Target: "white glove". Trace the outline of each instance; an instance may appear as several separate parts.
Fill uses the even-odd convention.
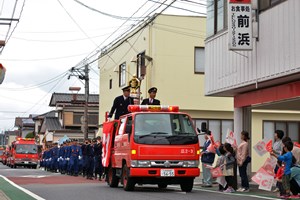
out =
[[[79,158],[80,161],[82,157],[81,156],[77,157]]]
[[[60,158],[59,159],[58,157],[57,162],[59,162]]]
[[[53,159],[51,158],[48,160],[51,161]]]
[[[69,159],[71,158],[67,158],[67,161],[71,160]]]
[[[49,159],[45,159],[46,163],[48,160]]]

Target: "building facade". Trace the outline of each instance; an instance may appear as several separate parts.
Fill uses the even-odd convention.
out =
[[[229,50],[228,46],[229,42],[228,39],[231,33],[228,28],[228,0],[208,0],[207,14],[207,34],[205,43],[206,55],[205,72],[206,76],[205,87],[205,94],[209,96],[234,97],[234,129],[237,134],[244,130],[249,130],[252,134],[251,140],[252,146],[262,139],[268,140],[273,138],[275,129],[280,129],[295,142],[300,142],[300,86],[300,59],[299,55],[300,51],[300,40],[296,38],[300,33],[299,17],[300,1],[296,0],[252,0],[253,18],[251,22],[253,26],[252,31],[253,37],[252,50],[248,51]],[[252,166],[254,172],[261,166],[260,158],[257,154],[252,153],[253,161]]]
[[[224,139],[227,129],[233,130],[233,102],[232,98],[224,98],[206,97],[204,93],[204,60],[205,54],[204,45],[204,41],[206,33],[206,17],[166,15],[156,15],[147,22],[123,37],[112,45],[103,50],[99,59],[100,81],[100,97],[99,124],[103,123],[105,119],[105,113],[110,111],[114,98],[122,94],[122,89],[135,75],[140,81],[140,101],[148,96],[147,90],[152,87],[158,87],[157,97],[163,105],[179,105],[180,111],[189,113],[195,121],[196,126],[200,128],[202,122],[207,122],[208,127],[214,134],[217,139]]]

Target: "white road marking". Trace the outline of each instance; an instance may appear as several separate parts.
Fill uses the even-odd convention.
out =
[[[49,177],[45,175],[23,175],[25,176],[21,176],[19,177],[32,178],[40,178]]]
[[[227,193],[211,190],[197,188],[193,188],[193,190],[208,192],[213,193],[217,193],[227,195],[237,196],[241,196],[246,197],[244,196],[250,197],[264,199],[273,200],[277,200],[281,198],[271,197],[267,197],[255,195],[251,195],[244,193],[243,194],[237,193]],[[168,185],[168,189],[170,187],[176,188],[180,188],[177,186],[173,186],[169,185],[171,186]]]
[[[34,198],[38,200],[45,200],[45,199],[39,196],[24,188],[16,184],[5,177],[6,176],[0,175],[1,179],[2,178],[9,183],[15,187],[29,195]]]

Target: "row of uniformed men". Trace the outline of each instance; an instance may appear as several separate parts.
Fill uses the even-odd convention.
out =
[[[84,144],[79,144],[77,139],[71,140],[73,141],[68,140],[59,147],[55,142],[52,147],[47,149],[43,152],[42,159],[40,163],[41,168],[42,166],[46,171],[58,172],[58,170],[61,174],[65,174],[77,176],[80,172],[85,178],[86,175],[88,179],[92,179],[93,175],[96,179],[98,175],[101,181],[101,176],[103,172],[102,161],[101,157],[102,151],[102,144],[101,137],[97,137],[91,141],[90,139],[86,139]]]

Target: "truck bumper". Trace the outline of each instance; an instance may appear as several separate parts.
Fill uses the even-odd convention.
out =
[[[166,178],[166,176],[161,176],[161,170],[162,170],[167,168],[130,168],[130,176],[133,177],[155,177]],[[171,168],[174,169],[174,176],[167,176],[167,178],[178,177],[196,177],[200,175],[200,169],[198,168]]]

